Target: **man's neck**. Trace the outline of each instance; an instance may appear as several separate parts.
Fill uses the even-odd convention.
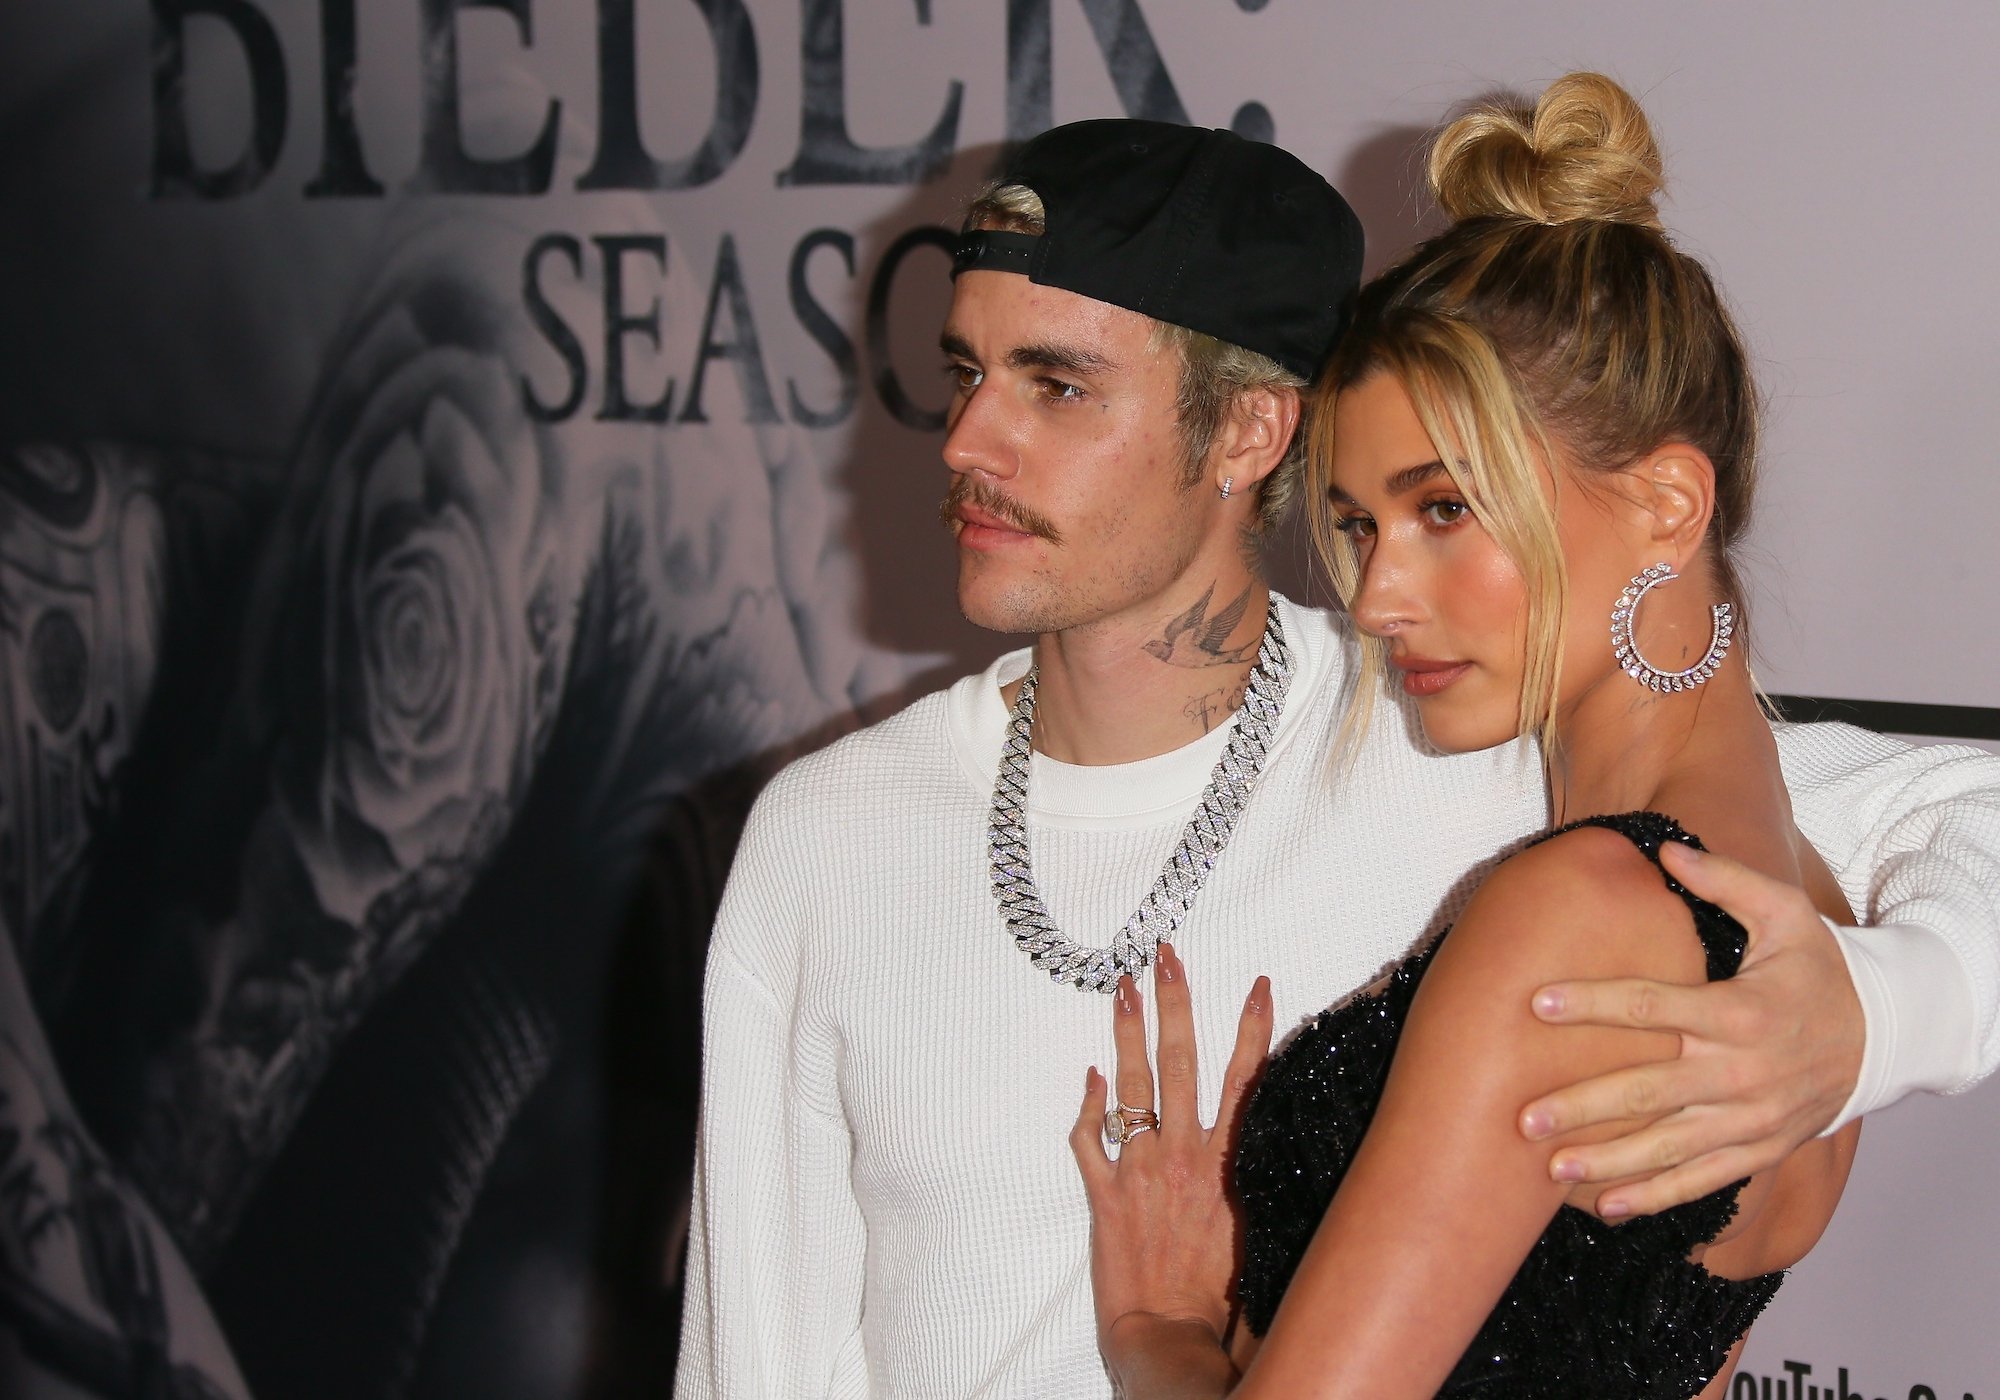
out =
[[[1186,585],[1166,595],[1157,607],[1040,637],[1035,648],[1039,674],[1033,738],[1035,749],[1064,762],[1094,766],[1134,762],[1178,749],[1227,722],[1240,707],[1264,629],[1270,590],[1262,580],[1245,572]]]

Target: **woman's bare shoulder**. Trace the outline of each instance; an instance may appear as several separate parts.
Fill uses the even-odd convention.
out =
[[[1522,849],[1502,863],[1480,884],[1448,941],[1472,952],[1502,957],[1519,976],[1530,977],[1553,965],[1557,976],[1642,976],[1684,981],[1702,980],[1706,963],[1686,905],[1667,885],[1658,866],[1627,836],[1606,827],[1581,825]]]

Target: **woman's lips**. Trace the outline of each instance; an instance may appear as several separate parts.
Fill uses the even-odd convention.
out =
[[[1424,698],[1437,695],[1457,680],[1470,669],[1471,663],[1456,663],[1405,658],[1394,658],[1390,663],[1403,672],[1402,684],[1406,694],[1416,698]]]

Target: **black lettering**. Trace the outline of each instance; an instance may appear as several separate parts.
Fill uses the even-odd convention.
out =
[[[1789,1392],[1791,1400],[1806,1400],[1806,1390],[1805,1377],[1812,1373],[1811,1364],[1787,1360],[1782,1363],[1783,1368],[1791,1378]]]
[[[938,248],[949,262],[956,244],[956,237],[944,227],[920,226],[902,233],[885,251],[869,289],[865,312],[866,347],[873,369],[874,386],[883,405],[897,421],[920,431],[937,432],[945,428],[946,409],[929,410],[914,403],[901,385],[890,358],[889,307],[895,275],[905,258],[915,249],[926,246]]]
[[[566,256],[574,276],[582,278],[582,245],[572,236],[554,233],[541,236],[530,247],[523,264],[523,295],[530,318],[562,360],[570,375],[567,395],[555,405],[541,401],[525,373],[520,379],[524,412],[534,421],[555,423],[565,421],[578,410],[587,389],[588,372],[583,346],[574,331],[541,291],[541,265],[546,255],[556,251]]]
[[[594,238],[603,259],[604,369],[604,399],[596,416],[599,421],[623,421],[666,422],[670,415],[675,383],[669,378],[660,397],[652,403],[635,404],[628,398],[625,376],[624,342],[628,335],[644,335],[657,349],[661,343],[659,298],[655,296],[643,314],[632,315],[625,306],[623,259],[630,252],[650,255],[664,275],[668,248],[665,235],[648,235],[604,235]]]
[[[1127,116],[1186,124],[1190,121],[1136,0],[1081,0],[1081,5]],[[1007,0],[1007,140],[1022,141],[1052,126],[1051,0]]]
[[[808,261],[817,249],[830,246],[840,254],[851,278],[855,270],[855,245],[852,235],[829,227],[810,231],[794,250],[788,277],[791,305],[800,324],[827,354],[837,370],[840,387],[835,407],[824,411],[811,408],[799,397],[796,381],[787,380],[787,394],[792,420],[808,428],[831,428],[844,422],[850,415],[859,395],[856,349],[840,324],[813,298],[806,276]]]
[[[322,160],[318,175],[303,189],[306,198],[384,195],[384,187],[370,175],[365,166],[354,118],[354,96],[357,68],[357,32],[354,0],[320,0],[323,119]]]
[[[715,111],[704,139],[691,155],[679,160],[657,161],[645,151],[639,126],[635,0],[598,0],[599,136],[594,162],[577,183],[578,190],[630,189],[651,190],[692,188],[714,180],[726,170],[747,143],[758,98],[759,76],[758,56],[751,18],[742,0],[693,0],[706,21],[715,57],[716,85]]]
[[[1915,1384],[1910,1389],[1907,1400],[1937,1400],[1935,1392],[1928,1386],[1921,1384]]]
[[[288,121],[288,90],[282,45],[269,19],[246,0],[153,0],[152,82],[154,137],[151,195],[155,198],[229,199],[255,190],[271,173],[282,149]],[[185,20],[201,13],[224,23],[236,37],[246,59],[251,93],[251,129],[245,149],[233,163],[221,170],[203,171],[195,167],[187,119]]]
[[[719,247],[716,270],[702,324],[700,341],[686,405],[678,422],[708,422],[701,403],[707,368],[712,361],[725,358],[735,366],[745,406],[745,421],[770,424],[780,421],[764,366],[746,289],[743,282],[733,237],[724,234]],[[725,297],[737,337],[734,341],[718,340],[714,329]]]
[[[550,100],[541,132],[528,151],[492,160],[473,157],[465,150],[461,118],[457,17],[460,11],[478,8],[500,9],[515,19],[524,46],[533,43],[530,0],[422,0],[423,48],[422,74],[423,120],[421,164],[410,185],[419,192],[487,194],[542,194],[549,188],[557,142],[560,101]]]
[[[799,150],[792,164],[777,175],[778,185],[913,184],[936,176],[948,163],[955,148],[964,85],[955,78],[949,82],[944,109],[927,137],[902,146],[867,148],[857,145],[849,134],[845,109],[845,80],[842,0],[802,0],[801,33],[801,134]],[[916,0],[919,25],[930,23],[929,0]]]
[[[1749,1373],[1739,1370],[1732,1380],[1729,1400],[1758,1400],[1756,1378]]]

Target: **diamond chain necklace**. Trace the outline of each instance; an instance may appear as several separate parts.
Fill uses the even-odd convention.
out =
[[[1056,927],[1039,893],[1031,868],[1025,821],[1038,668],[1032,665],[1023,679],[1008,728],[992,800],[989,855],[994,897],[1018,947],[1056,982],[1108,994],[1124,974],[1136,975],[1152,962],[1159,942],[1176,932],[1227,843],[1266,760],[1294,668],[1274,597],[1267,605],[1266,625],[1243,703],[1202,796],[1153,887],[1108,947],[1079,946]]]

